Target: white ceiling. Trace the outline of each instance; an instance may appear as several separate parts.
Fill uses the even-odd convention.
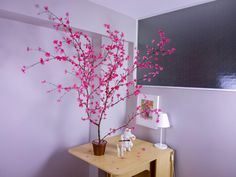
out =
[[[106,7],[113,10],[131,17],[135,19],[139,19],[156,15],[180,9],[209,2],[215,0],[88,0],[95,3]]]

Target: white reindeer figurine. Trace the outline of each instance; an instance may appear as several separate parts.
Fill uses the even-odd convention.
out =
[[[126,151],[131,151],[132,146],[133,148],[133,144],[132,140],[133,141],[136,139],[135,134],[134,136],[131,132],[131,129],[130,128],[126,128],[124,132],[121,136],[121,140],[120,140],[122,143],[122,151],[126,152],[124,151],[128,150]]]

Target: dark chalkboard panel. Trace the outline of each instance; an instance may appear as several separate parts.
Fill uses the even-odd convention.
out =
[[[157,32],[159,29],[163,29],[171,40],[170,47],[174,47],[177,49],[175,54],[162,59],[161,63],[164,67],[164,71],[156,79],[151,82],[142,81],[138,81],[138,84],[145,85],[170,86],[183,87],[212,88],[236,89],[236,0],[221,0],[180,10],[165,14],[144,19],[138,21],[138,48],[142,57],[145,45],[150,43],[151,39],[157,39]],[[137,69],[137,76],[140,77],[143,71]]]

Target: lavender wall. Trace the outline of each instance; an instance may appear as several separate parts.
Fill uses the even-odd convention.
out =
[[[67,82],[66,78],[58,80],[61,76],[60,70],[64,68],[60,65],[46,68],[40,66],[30,71],[25,75],[21,73],[20,69],[22,65],[30,63],[35,59],[37,59],[37,55],[32,53],[27,53],[25,49],[28,45],[36,47],[39,46],[46,47],[50,47],[49,41],[58,36],[53,30],[7,20],[0,19],[1,33],[0,50],[0,102],[1,114],[0,123],[1,127],[0,132],[0,176],[9,177],[28,177],[79,176],[81,175],[86,176],[88,167],[85,163],[74,158],[67,153],[68,148],[80,144],[88,142],[89,134],[89,125],[80,120],[81,112],[77,107],[73,94],[66,97],[63,102],[58,104],[56,94],[46,94],[46,88],[40,83],[41,79],[47,79],[53,82]]]
[[[168,145],[176,150],[176,177],[236,177],[236,172],[235,166],[236,162],[236,155],[235,151],[236,147],[236,141],[235,137],[236,131],[236,113],[235,104],[236,92],[231,91],[203,90],[176,88],[171,88],[145,87],[142,92],[148,94],[160,95],[160,107],[163,111],[168,113],[170,120],[171,128],[165,130],[166,136],[164,139]],[[152,130],[138,125],[135,133],[138,137],[149,140],[154,143],[159,142],[159,130]]]
[[[124,15],[102,6],[93,3],[88,0],[40,0],[23,0],[19,1],[13,0],[0,0],[0,10],[3,9],[12,12],[14,12],[26,15],[45,19],[43,16],[38,16],[36,11],[35,5],[38,4],[43,7],[44,5],[48,5],[50,9],[58,15],[64,16],[65,12],[70,12],[70,18],[72,26],[77,28],[86,30],[91,32],[95,32],[100,34],[104,34],[106,33],[103,26],[104,23],[109,23],[112,27],[125,33],[125,39],[134,42],[135,40],[135,33],[134,33],[136,26],[136,21],[130,17]]]
[[[63,74],[58,71],[64,70],[63,66],[58,65],[39,67],[35,68],[26,75],[22,74],[20,70],[22,66],[33,62],[33,60],[38,58],[37,54],[26,53],[26,46],[38,47],[39,46],[50,49],[51,45],[49,42],[58,36],[53,29],[41,27],[46,22],[35,19],[36,10],[34,6],[39,1],[24,0],[18,3],[13,0],[4,0],[0,2],[0,23],[1,31],[0,35],[1,39],[0,44],[0,104],[1,112],[0,123],[1,127],[0,132],[0,176],[9,177],[37,177],[94,176],[96,174],[90,171],[88,164],[72,156],[67,153],[68,148],[84,143],[89,142],[94,133],[89,124],[81,121],[80,118],[83,113],[76,105],[75,98],[73,94],[64,98],[63,102],[58,104],[56,101],[58,95],[45,93],[48,88],[42,85],[39,81],[46,79],[56,83],[60,82],[64,83],[68,82],[67,78],[61,79]],[[58,13],[61,14],[67,11],[71,12],[73,26],[99,33],[102,33],[104,23],[109,23],[115,28],[122,30],[127,34],[127,40],[134,41],[135,20],[84,0],[76,0],[62,1],[46,0],[39,3],[46,4]],[[126,110],[120,110],[121,119],[111,123],[113,126],[125,120]],[[112,125],[108,121],[105,125]]]

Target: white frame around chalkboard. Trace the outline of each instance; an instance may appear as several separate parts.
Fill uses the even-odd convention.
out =
[[[157,12],[157,13],[145,16],[142,17],[137,19],[136,22],[136,32],[135,37],[136,35],[135,44],[135,48],[138,49],[138,39],[139,23],[138,25],[139,20],[144,20],[144,19],[160,15],[168,14],[169,13],[180,10],[184,10],[186,8],[193,7],[197,5],[202,5],[207,4],[213,2],[213,4],[215,0],[205,0],[200,3],[194,4],[189,4],[189,5],[185,7],[181,7],[174,9],[169,10],[167,11]],[[160,85],[156,85],[140,84],[144,87],[149,88],[162,88],[177,89],[198,90],[215,91],[236,91],[236,88],[217,88],[205,87],[201,87],[177,86]],[[135,77],[137,77],[137,72],[135,72]]]

